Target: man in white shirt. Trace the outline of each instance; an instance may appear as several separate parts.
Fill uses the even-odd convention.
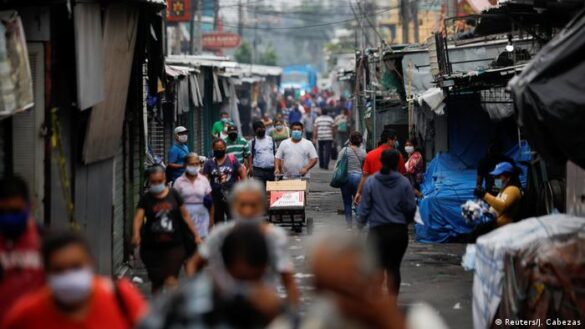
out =
[[[331,157],[331,153],[334,139],[335,135],[334,126],[334,120],[327,114],[327,110],[323,109],[320,116],[315,119],[314,126],[314,130],[313,139],[314,143],[318,142],[319,153],[318,155],[320,168],[323,169],[328,170]]]
[[[276,174],[284,174],[285,178],[303,177],[310,178],[310,170],[317,164],[318,156],[315,147],[311,142],[303,138],[303,124],[299,122],[291,124],[291,137],[281,142],[275,157],[276,157]]]

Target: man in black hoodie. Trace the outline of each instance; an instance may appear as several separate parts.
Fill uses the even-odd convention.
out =
[[[416,210],[415,194],[407,178],[397,172],[400,155],[396,149],[384,150],[381,156],[382,168],[378,174],[368,177],[364,186],[363,195],[358,210],[359,217],[358,221],[362,226],[369,224],[369,234],[368,238],[378,252],[380,265],[386,271],[388,292],[392,294],[398,294],[401,280],[400,273],[400,265],[408,244],[408,223],[413,220]]]

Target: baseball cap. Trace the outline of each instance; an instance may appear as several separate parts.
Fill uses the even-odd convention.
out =
[[[230,132],[237,132],[238,130],[236,126],[235,125],[231,125],[230,126],[229,125],[227,130],[228,134]]]
[[[188,128],[187,130],[184,126],[177,126],[174,130],[174,132],[175,136],[177,134],[188,132]]]
[[[504,173],[514,173],[514,169],[513,165],[508,162],[501,162],[497,164],[495,168],[491,173],[490,171],[490,175],[494,176],[498,176]]]

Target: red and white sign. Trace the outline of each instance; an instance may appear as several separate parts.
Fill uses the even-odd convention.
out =
[[[304,201],[305,195],[303,191],[271,191],[270,194],[270,209],[277,208],[300,208],[304,207]]]
[[[189,22],[191,18],[190,0],[167,0],[167,22]]]
[[[239,35],[234,33],[224,32],[209,32],[204,34],[203,32],[202,41],[203,48],[210,49],[236,48],[240,45],[241,40]]]

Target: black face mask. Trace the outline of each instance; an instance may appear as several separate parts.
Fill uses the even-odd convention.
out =
[[[225,156],[226,152],[225,150],[214,150],[213,153],[214,157],[217,158],[223,158]]]
[[[237,138],[238,134],[236,133],[229,133],[228,136],[230,140],[235,141]]]
[[[266,132],[266,130],[264,129],[258,129],[256,132],[257,137],[263,138],[265,136]]]

